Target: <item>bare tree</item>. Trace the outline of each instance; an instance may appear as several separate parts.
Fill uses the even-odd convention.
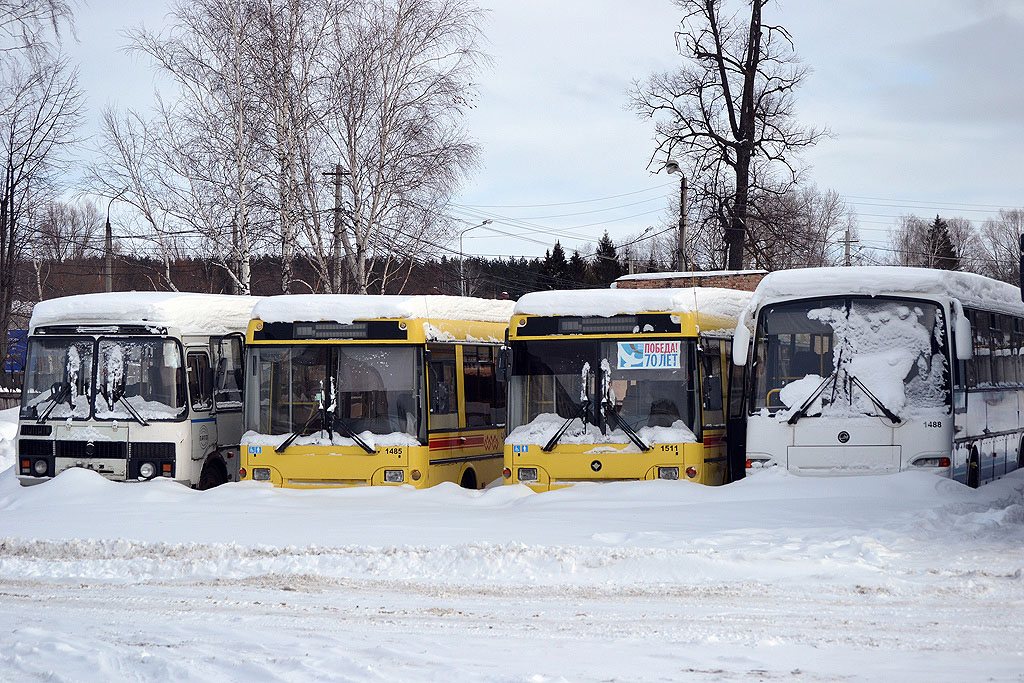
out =
[[[59,39],[61,24],[66,24],[68,28],[72,28],[73,17],[70,5],[62,0],[0,0],[0,55],[27,54],[38,58],[50,52],[47,37],[51,32],[54,37]]]
[[[326,57],[327,80],[325,134],[330,138],[333,153],[344,168],[342,221],[333,235],[310,234],[313,245],[332,241],[331,290],[340,291],[343,258],[357,292],[368,293],[375,268],[382,274],[381,288],[389,277],[390,255],[413,255],[426,237],[442,235],[450,228],[443,212],[461,177],[476,165],[477,150],[459,124],[474,95],[472,79],[484,59],[478,47],[482,14],[478,8],[460,0],[363,0],[353,6],[336,26]]]
[[[11,311],[18,284],[17,270],[32,242],[31,212],[35,206],[55,195],[54,177],[66,161],[63,152],[75,141],[74,134],[81,118],[82,96],[78,86],[78,76],[65,59],[45,57],[7,65],[0,76],[0,100],[8,104],[0,114],[0,148],[3,176],[0,180],[0,332],[0,357],[5,356]]]
[[[162,174],[159,179],[167,210],[179,224],[195,231],[202,239],[202,246],[231,277],[236,293],[249,293],[251,285],[251,262],[261,245],[265,222],[256,212],[260,202],[255,201],[257,168],[264,164],[259,141],[267,126],[267,107],[256,84],[258,73],[246,45],[256,25],[253,4],[229,0],[196,0],[174,4],[169,28],[159,35],[142,28],[129,30],[130,50],[150,57],[159,71],[171,77],[178,91],[172,100],[157,99],[155,123],[161,130],[156,142]]]
[[[748,218],[748,230],[750,234],[750,249],[754,265],[770,271],[788,268],[839,265],[845,262],[844,240],[858,238],[856,214],[833,189],[821,193],[814,186],[792,187],[784,194],[771,194],[754,205],[759,211]]]
[[[785,27],[763,23],[762,11],[772,0],[745,0],[750,15],[726,14],[722,0],[673,0],[684,12],[681,29],[676,33],[677,48],[687,61],[678,71],[653,75],[644,83],[636,83],[631,93],[632,107],[641,116],[654,119],[658,143],[650,163],[660,168],[668,158],[679,157],[676,161],[688,167],[697,201],[707,204],[710,215],[714,215],[726,237],[729,269],[741,269],[744,262],[744,249],[753,202],[799,180],[800,170],[794,157],[801,149],[814,145],[824,132],[797,124],[793,93],[809,73],[795,55],[791,36]],[[776,177],[778,169],[784,172],[786,183]]]
[[[983,243],[971,221],[961,217],[942,219],[937,215],[935,221],[929,221],[912,214],[901,216],[890,238],[892,256],[890,260],[893,265],[934,268],[941,267],[946,260],[955,260],[958,269],[973,272],[984,272],[985,255]],[[936,222],[942,225],[948,235],[950,254],[945,254],[944,239],[937,239],[935,233]]]
[[[1024,234],[1024,210],[1020,209],[999,210],[998,218],[990,218],[985,220],[980,229],[981,235],[980,242],[982,253],[980,272],[994,278],[1016,285],[1020,284],[1020,251],[1019,244],[1020,236]]]

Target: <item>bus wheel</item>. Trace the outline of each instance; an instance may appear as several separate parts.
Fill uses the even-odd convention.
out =
[[[207,490],[228,482],[228,477],[226,467],[223,461],[218,457],[212,457],[207,459],[202,469],[197,487],[200,490]]]
[[[976,450],[972,450],[968,464],[967,485],[972,488],[978,488],[980,483],[980,464],[978,454]]]
[[[477,479],[473,469],[467,469],[464,473],[461,480],[460,486],[469,489],[477,489]]]
[[[1018,449],[1017,464],[1017,468],[1020,469],[1024,468],[1024,438],[1022,438]]]

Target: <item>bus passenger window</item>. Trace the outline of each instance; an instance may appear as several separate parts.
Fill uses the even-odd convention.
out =
[[[212,400],[210,382],[210,366],[208,356],[204,353],[193,353],[187,355],[187,373],[190,398],[192,409],[205,411],[212,409]]]
[[[429,349],[430,353],[430,361],[428,366],[430,421],[430,429],[458,429],[458,404],[455,348],[451,346],[431,345]]]

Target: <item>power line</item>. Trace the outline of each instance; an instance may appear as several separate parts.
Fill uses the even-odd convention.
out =
[[[625,193],[592,199],[540,204],[500,205],[466,205],[452,204],[466,208],[540,208],[571,205],[596,202],[619,198],[657,190],[665,187],[677,185],[674,181],[656,186]]]

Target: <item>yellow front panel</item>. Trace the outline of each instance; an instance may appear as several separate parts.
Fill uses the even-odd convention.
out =
[[[446,481],[461,484],[468,470],[479,488],[501,477],[502,459],[502,430],[493,428],[431,434],[429,446],[399,447],[377,447],[373,455],[356,446],[290,446],[282,453],[277,453],[272,446],[242,446],[242,466],[246,471],[246,480],[253,480],[253,468],[270,469],[270,481],[273,485],[289,488],[321,488],[391,484],[407,484],[422,488]],[[385,470],[402,470],[404,474],[402,482],[385,482]],[[413,478],[418,471],[419,479]]]
[[[242,456],[247,480],[253,480],[253,468],[269,468],[271,484],[288,488],[321,488],[386,484],[384,470],[400,470],[404,472],[403,483],[421,487],[426,486],[427,458],[427,447],[378,447],[373,455],[356,446],[291,446],[282,453],[277,453],[272,446],[250,446],[242,445]],[[413,480],[412,471],[418,469],[421,475],[419,481]]]
[[[504,481],[509,484],[524,483],[536,491],[543,491],[570,486],[576,483],[643,480],[657,479],[659,475],[658,467],[679,467],[679,479],[710,485],[719,485],[725,483],[726,470],[725,451],[720,432],[712,432],[705,435],[708,445],[702,443],[656,444],[647,452],[639,452],[633,444],[559,445],[545,453],[539,445],[505,445],[504,466],[511,471],[511,476]],[[537,481],[520,482],[519,468],[537,468]],[[693,477],[687,475],[687,468],[693,468]]]

